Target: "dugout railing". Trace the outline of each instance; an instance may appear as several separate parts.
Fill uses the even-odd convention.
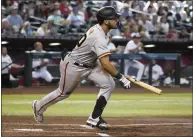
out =
[[[148,61],[149,69],[150,67],[149,72],[148,83],[151,84],[152,84],[152,61],[150,60],[171,60],[175,61],[175,71],[176,69],[175,78],[175,85],[178,86],[180,85],[180,66],[181,54],[160,53],[159,53],[149,53],[145,54],[135,54],[131,55],[125,54],[112,54],[110,57],[111,59],[120,60],[120,70],[122,74],[124,71],[124,60],[129,59],[134,59],[139,60],[144,59]],[[41,58],[56,59],[60,59],[61,57],[61,52],[55,52],[37,53],[31,53],[30,51],[26,51],[25,54],[25,66],[26,66],[24,70],[24,85],[27,86],[31,86],[32,84],[32,63],[33,58]]]

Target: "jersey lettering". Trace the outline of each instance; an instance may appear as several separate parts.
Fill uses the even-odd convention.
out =
[[[87,36],[94,32],[94,29],[93,28],[89,29],[83,36],[82,35],[78,42],[77,45],[79,48],[82,44],[85,40],[86,40]]]
[[[86,40],[87,36],[85,33],[83,36],[82,35],[77,44],[78,47],[80,47],[85,40]]]

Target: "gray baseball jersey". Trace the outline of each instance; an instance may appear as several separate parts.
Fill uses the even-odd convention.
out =
[[[92,27],[84,34],[86,35],[82,36],[76,46],[70,54],[66,55],[66,57],[60,61],[60,72],[61,76],[60,79],[59,86],[57,89],[46,96],[39,101],[37,103],[36,109],[37,109],[39,113],[43,113],[48,107],[56,103],[61,100],[66,98],[70,96],[70,95],[73,91],[78,85],[81,80],[86,77],[92,81],[99,85],[100,89],[98,96],[98,99],[102,94],[106,99],[107,102],[115,86],[115,83],[111,75],[104,70],[101,65],[98,65],[97,60],[97,59],[107,55],[111,54],[107,46],[108,41],[108,37],[104,32],[100,25],[96,25]],[[84,64],[88,66],[95,66],[93,67],[85,67],[75,64],[75,62],[77,63]]]
[[[111,54],[109,48],[108,50],[107,46],[109,39],[109,37],[105,35],[105,34],[101,27],[98,24],[92,27],[86,32],[84,36],[82,36],[80,40],[76,46],[71,53],[71,55],[72,59],[78,63],[86,64],[89,66],[94,66],[96,63],[97,58],[99,58],[106,55]]]

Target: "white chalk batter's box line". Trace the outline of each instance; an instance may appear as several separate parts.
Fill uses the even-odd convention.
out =
[[[55,130],[51,131],[46,131],[42,129],[15,129],[11,130],[7,130],[2,132],[9,133],[13,133],[17,132],[15,133],[30,132],[41,132],[48,133],[53,132],[51,133],[55,132],[59,132]],[[62,132],[70,134],[96,134],[100,136],[106,136],[111,137],[111,136],[105,133],[96,133],[92,132],[78,131],[80,132],[76,131],[70,131],[62,130],[64,131],[60,131],[60,134]],[[80,125],[81,127],[85,127],[82,129],[86,129],[84,128],[88,129],[86,126]],[[94,129],[93,127],[92,129]]]
[[[2,132],[21,132],[19,133],[24,132],[43,132],[48,133],[53,132],[57,132],[59,131],[46,131],[42,129],[16,129],[12,130],[7,130]],[[82,132],[74,131],[69,131],[63,130],[65,131],[61,131],[59,132],[71,133],[79,133],[79,134],[81,133],[86,134],[90,134],[94,132],[84,132],[80,131]]]
[[[29,132],[40,132],[49,133],[54,131],[44,131],[43,129],[39,129],[33,130],[35,129],[16,129],[12,130],[8,131],[8,130],[3,132],[8,133],[14,133]],[[71,134],[92,134],[90,133],[96,134],[103,137],[106,136],[111,137],[113,137],[105,133],[98,133],[88,132],[84,132],[80,131],[82,132],[68,131],[63,131],[64,133]]]

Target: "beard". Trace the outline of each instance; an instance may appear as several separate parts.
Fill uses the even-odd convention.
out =
[[[119,25],[119,23],[118,21],[116,25],[112,25],[111,23],[108,24],[108,28],[111,29],[117,29]]]

